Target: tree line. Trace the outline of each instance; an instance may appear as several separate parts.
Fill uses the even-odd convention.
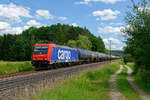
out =
[[[32,27],[24,31],[20,34],[16,35],[9,34],[5,34],[1,36],[0,37],[0,60],[13,61],[22,61],[31,60],[32,53],[34,48],[34,45],[37,43],[45,43],[49,42],[61,45],[67,45],[71,47],[81,48],[94,51],[103,52],[107,52],[107,49],[106,51],[104,43],[101,38],[102,37],[97,37],[92,34],[87,28],[76,27],[64,24],[62,24],[58,23],[58,24],[38,28]]]
[[[128,12],[126,17],[125,20],[127,24],[127,26],[124,30],[123,32],[127,35],[125,36],[127,40],[126,43],[127,46],[125,47],[124,54],[124,60],[125,62],[129,61],[133,61],[135,64],[135,68],[134,72],[137,73],[144,73],[143,78],[149,78],[144,80],[150,80],[149,76],[150,74],[150,9],[148,9],[148,3],[150,3],[149,1],[145,0],[143,0],[139,3],[137,3],[132,0],[133,5],[132,10],[131,12]]]

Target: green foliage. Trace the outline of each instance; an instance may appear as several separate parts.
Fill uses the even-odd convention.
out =
[[[119,65],[118,63],[114,63],[111,65],[109,64],[104,66],[103,69],[98,70],[94,71],[90,71],[87,73],[77,78],[73,78],[71,79],[66,81],[58,87],[57,87],[46,92],[39,93],[40,95],[35,97],[33,100],[110,100],[109,95],[109,85],[108,81],[111,75],[119,69]],[[93,82],[95,81],[100,81],[98,82]]]
[[[133,74],[134,80],[135,78],[135,83],[142,89],[149,94],[150,94],[150,83],[149,72],[148,74],[145,70],[145,72],[138,72],[137,74]]]
[[[0,48],[3,46],[1,46],[2,44],[3,38],[4,37],[0,36]],[[1,54],[0,52],[0,58],[1,60],[3,58]],[[0,51],[1,53],[2,49],[0,49]]]
[[[12,48],[12,44],[13,46],[15,39],[16,41],[17,36],[15,35],[7,34],[9,35],[4,35],[1,40],[0,45],[0,55],[2,60],[13,60],[13,55],[12,52],[13,54]]]
[[[105,48],[105,53],[108,54],[110,54],[110,50],[106,49]]]
[[[30,62],[8,62],[4,63],[6,62],[1,62],[0,65],[0,74],[5,74],[19,72],[25,71],[34,70],[34,68],[31,64]]]
[[[69,46],[74,48],[77,47],[77,42],[74,40],[69,40],[67,44]]]
[[[91,71],[87,72],[86,77],[90,79],[91,80],[107,80],[111,77],[109,76],[114,73],[115,72],[117,72],[115,71],[119,69],[119,64],[118,63],[114,63],[110,65],[110,64],[104,66],[107,67],[102,70],[97,70],[93,72]]]
[[[133,7],[132,11],[127,13],[127,15],[125,19],[126,22],[129,27],[126,27],[124,31],[124,32],[126,35],[127,40],[126,43],[125,54],[126,56],[124,57],[132,58],[135,63],[136,68],[136,72],[144,70],[150,73],[150,55],[149,51],[150,51],[150,18],[150,12],[148,8],[147,9],[149,0],[144,0],[140,1],[139,5],[134,4]],[[127,55],[128,54],[130,55]]]
[[[23,61],[25,56],[25,47],[24,49],[25,45],[25,42],[21,40],[23,39],[21,38],[17,38],[15,42],[14,43],[11,48],[13,56],[13,59],[19,61]]]
[[[80,35],[79,36],[77,42],[78,43],[76,43],[78,48],[87,49],[87,50],[91,50],[92,45],[88,38],[88,37]]]
[[[105,52],[105,47],[103,42],[101,38],[99,37],[95,37],[88,29],[79,27],[75,27],[63,24],[57,23],[59,24],[43,27],[38,28],[32,27],[22,32],[22,34],[18,35],[13,35],[9,34],[1,36],[0,37],[0,60],[13,61],[18,61],[16,60],[23,61],[27,61],[31,60],[32,52],[35,44],[38,43],[44,43],[48,42],[55,43],[61,45],[67,45],[73,47],[77,47],[90,50],[102,52]]]
[[[148,71],[142,70],[143,71],[139,71],[139,72],[135,74],[135,72],[132,73],[132,77],[133,77],[135,81],[134,81],[138,86],[139,87],[143,90],[149,94],[150,94],[150,80]],[[129,63],[127,64],[130,68],[135,69],[136,67],[134,63]]]
[[[80,48],[84,49],[91,50],[92,45],[90,39],[89,41],[88,37],[81,35],[79,35],[78,38],[78,40],[69,40],[67,44],[69,46],[74,48],[77,47],[75,48]]]
[[[135,5],[134,4],[132,12],[128,12],[127,16],[126,17],[126,22],[129,27],[125,28],[124,32],[126,35],[127,39],[126,43],[127,45],[125,49],[125,59],[128,58],[127,60],[131,58],[131,59],[134,63],[134,72],[133,76],[135,79],[135,83],[141,88],[147,92],[150,93],[150,62],[150,52],[149,54],[150,48],[150,19],[150,12],[148,8],[148,5],[149,1],[147,0],[143,0],[139,3],[140,5]],[[142,6],[142,7],[140,6],[141,4]]]
[[[128,62],[132,62],[133,60],[131,54],[128,53],[123,55],[123,60],[125,64]]]
[[[133,71],[135,67],[134,63],[127,63],[127,67],[128,65]]]
[[[104,43],[101,38],[102,37],[95,37],[95,36],[91,34],[90,36],[90,40],[92,44],[92,50],[95,51],[101,52],[105,52],[105,47]]]

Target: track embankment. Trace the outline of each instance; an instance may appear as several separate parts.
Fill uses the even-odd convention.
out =
[[[54,87],[58,84],[59,84],[63,81],[71,77],[78,76],[89,69],[96,69],[109,62],[100,62],[98,63],[89,64],[73,66],[73,67],[64,68],[56,70],[52,70],[40,72],[31,74],[23,75],[11,78],[1,79],[0,82],[0,100],[19,100],[24,97],[28,97],[35,94],[38,89],[39,86],[44,88],[51,87],[53,88]]]

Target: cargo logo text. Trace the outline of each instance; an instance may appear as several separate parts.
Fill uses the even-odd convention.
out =
[[[59,48],[58,52],[58,56],[57,54],[59,60],[69,60],[71,57],[71,52],[70,51],[60,50]]]

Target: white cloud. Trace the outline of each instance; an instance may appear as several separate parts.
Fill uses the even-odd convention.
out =
[[[12,23],[18,23],[22,21],[20,17],[24,17],[31,18],[32,16],[30,14],[30,8],[25,7],[21,6],[18,6],[12,3],[10,4],[0,4],[0,21],[2,21]]]
[[[67,20],[67,17],[58,17],[58,19],[62,21]]]
[[[20,34],[23,30],[23,28],[21,27],[9,27],[5,29],[0,31],[1,36],[3,34],[9,34],[7,33],[12,34]]]
[[[23,28],[21,27],[11,27],[9,23],[5,22],[0,22],[0,35],[6,34],[10,33],[8,34],[18,34],[22,32],[23,30]]]
[[[123,47],[119,47],[118,50],[123,50]]]
[[[27,25],[31,26],[40,27],[41,25],[42,24],[34,20],[31,20],[27,22]]]
[[[145,11],[150,11],[150,8],[146,8],[144,9],[143,7],[139,7],[138,10],[140,11],[147,10]]]
[[[90,4],[88,3],[92,1],[91,0],[83,0],[85,1],[75,2],[75,4],[87,4],[85,5]]]
[[[6,34],[10,33],[8,34],[19,34],[23,32],[21,31],[23,31],[30,28],[30,27],[34,26],[35,27],[39,27],[44,26],[42,24],[34,20],[31,20],[27,22],[25,26],[19,27],[11,27],[10,24],[9,24],[5,22],[0,22],[0,35]]]
[[[108,3],[112,4],[116,4],[115,3],[124,1],[126,0],[82,0],[84,1],[75,2],[75,4],[82,4],[87,5],[91,2],[102,2],[108,4]]]
[[[40,10],[40,9],[36,11],[35,18],[40,19],[44,18],[47,19],[53,19],[55,17],[47,10]]]
[[[10,26],[11,25],[6,22],[0,22],[0,30],[7,29],[5,28],[10,27]]]
[[[112,37],[108,38],[104,38],[103,40],[106,48],[109,49],[110,49],[110,39],[111,41],[111,49],[114,50],[121,50],[122,47],[119,46],[119,44],[123,43],[119,40]]]
[[[121,41],[112,37],[111,37],[109,38],[106,39],[106,38],[102,40],[107,44],[109,44],[110,43],[110,39],[112,44],[120,44],[121,42]]]
[[[122,26],[118,27],[106,26],[104,27],[98,27],[98,33],[103,34],[108,34],[112,33],[118,35],[122,35],[122,32],[121,31],[123,27]]]
[[[118,26],[119,25],[123,25],[123,23],[112,23],[114,22],[110,23],[110,25],[114,25]]]
[[[118,14],[119,14],[121,13],[117,10],[113,11],[110,9],[105,9],[102,11],[95,11],[91,14],[94,16],[99,17],[97,18],[95,19],[97,20],[109,20],[116,19]]]
[[[23,25],[23,30],[26,30],[30,28],[32,26],[26,25],[24,27]]]
[[[76,23],[72,23],[72,26],[77,27],[78,25]]]
[[[2,30],[0,30],[0,35],[7,34],[20,34],[25,30],[30,28],[32,26],[26,25],[22,27],[10,27],[10,26]]]

